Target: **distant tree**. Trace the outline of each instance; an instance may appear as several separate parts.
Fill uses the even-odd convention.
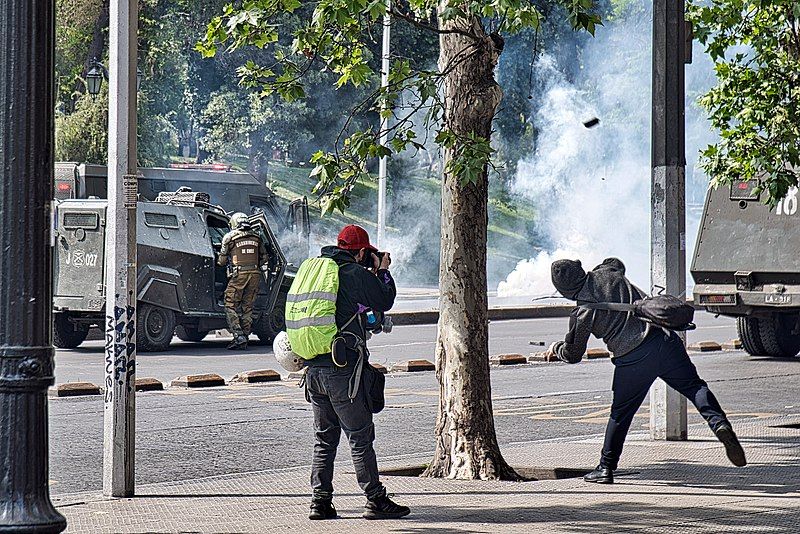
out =
[[[719,130],[721,140],[702,151],[701,166],[715,185],[727,184],[735,180],[759,180],[763,200],[772,206],[785,197],[790,187],[797,187],[800,174],[800,3],[795,0],[712,0],[708,2],[694,1],[687,10],[695,28],[695,37],[706,46],[706,51],[714,61],[718,84],[700,99],[701,105],[708,111],[712,125]]]

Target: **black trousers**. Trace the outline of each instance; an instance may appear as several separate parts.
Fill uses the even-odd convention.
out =
[[[726,415],[706,383],[700,378],[694,365],[689,358],[683,343],[677,334],[672,333],[668,336],[659,331],[652,334],[638,347],[628,354],[612,360],[615,366],[613,382],[613,400],[600,462],[601,466],[613,469],[617,468],[627,434],[635,414],[647,395],[650,387],[657,378],[661,379],[692,402],[713,430],[722,424],[728,422]]]
[[[375,437],[373,415],[367,407],[364,387],[359,388],[357,396],[351,401],[348,395],[349,383],[353,369],[352,364],[344,368],[325,366],[313,366],[308,369],[306,379],[308,398],[311,403],[314,418],[315,440],[312,464],[311,482],[313,493],[312,499],[316,501],[331,501],[333,493],[334,462],[342,430],[349,441],[352,459],[359,485],[369,500],[385,495],[386,491],[379,478],[376,456],[373,446]]]

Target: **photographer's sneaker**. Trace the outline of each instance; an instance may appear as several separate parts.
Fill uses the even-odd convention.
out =
[[[398,519],[410,514],[410,508],[395,503],[386,495],[371,500],[368,500],[363,515],[365,519],[375,520],[388,519]]]
[[[310,508],[309,520],[323,520],[336,519],[338,516],[335,508],[330,501],[312,502]]]
[[[724,445],[728,459],[737,467],[742,467],[748,464],[747,463],[745,453],[735,433],[729,424],[722,424],[714,431],[720,442]]]

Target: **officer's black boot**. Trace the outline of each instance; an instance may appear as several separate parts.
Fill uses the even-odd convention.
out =
[[[733,464],[738,467],[744,467],[747,463],[744,451],[737,437],[730,424],[723,423],[714,430],[717,437],[724,446],[726,451],[726,455]]]
[[[374,499],[368,500],[363,515],[365,519],[377,520],[384,519],[396,519],[404,517],[410,513],[410,508],[395,503],[386,495]]]
[[[247,337],[240,335],[236,335],[232,341],[227,347],[228,350],[246,349],[248,341]]]
[[[587,482],[605,484],[611,484],[614,482],[613,475],[613,470],[609,468],[598,465],[593,471],[589,473],[584,476],[584,480]]]
[[[338,517],[336,510],[331,501],[312,501],[310,509],[309,520],[323,520],[334,519]]]

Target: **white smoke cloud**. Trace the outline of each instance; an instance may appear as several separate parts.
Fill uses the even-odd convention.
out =
[[[583,68],[574,83],[569,83],[558,70],[552,58],[542,57],[537,64],[537,74],[543,93],[540,107],[533,119],[539,133],[535,154],[519,162],[514,188],[537,206],[539,221],[551,243],[549,249],[519,264],[498,287],[499,296],[545,295],[555,292],[550,280],[550,263],[561,258],[580,259],[588,270],[608,256],[616,256],[623,260],[634,283],[644,288],[650,287],[649,261],[650,219],[651,19],[644,17],[621,23],[613,23],[598,31],[598,36],[588,44],[583,53]],[[705,116],[692,102],[714,82],[711,62],[696,49],[695,64],[687,67],[687,202],[702,202],[707,180],[695,167],[698,149],[715,140]],[[693,248],[696,219],[687,223],[687,241]],[[600,118],[599,126],[589,129],[582,124],[593,117]],[[689,210],[690,218],[698,218],[697,210]]]

